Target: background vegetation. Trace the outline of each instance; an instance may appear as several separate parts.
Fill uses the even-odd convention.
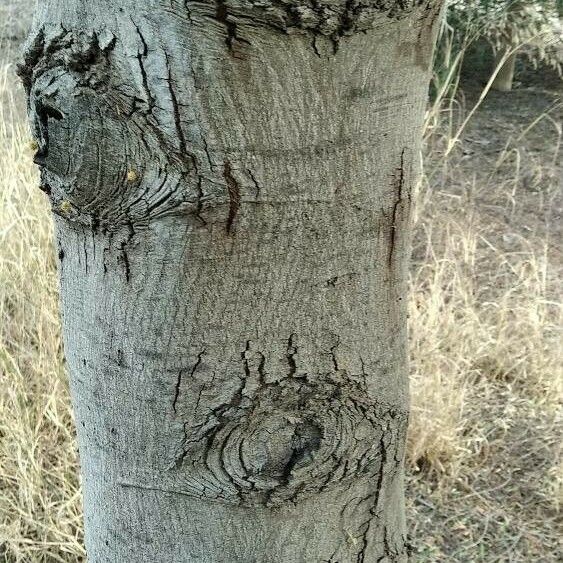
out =
[[[455,2],[441,33],[425,130],[424,175],[417,190],[410,302],[412,413],[408,454],[408,503],[415,561],[504,562],[560,562],[558,515],[563,496],[563,468],[558,451],[561,433],[561,298],[557,284],[563,264],[561,245],[561,83],[558,73],[558,32],[555,23],[542,38],[534,31],[511,36],[511,46],[527,53],[517,64],[516,87],[510,94],[491,91],[492,45],[502,34],[502,16],[496,30],[491,23],[491,2]],[[14,74],[15,51],[28,21],[27,4],[7,2],[0,5],[0,54],[0,358],[0,562],[75,562],[83,560],[80,495],[76,448],[59,327],[56,272],[49,211],[37,183],[23,107],[23,96]],[[552,17],[555,4],[539,3]]]

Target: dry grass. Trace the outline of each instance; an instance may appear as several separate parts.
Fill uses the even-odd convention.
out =
[[[523,235],[519,208],[532,206],[535,217],[548,217],[555,180],[554,159],[537,164],[543,187],[537,199],[518,191],[522,182],[520,149],[511,145],[487,161],[486,173],[474,175],[462,149],[453,152],[447,162],[441,158],[454,133],[455,111],[450,108],[449,119],[429,137],[427,173],[417,198],[415,245],[410,298],[410,326],[412,346],[412,421],[409,439],[410,505],[418,561],[556,561],[556,517],[562,498],[563,468],[556,455],[558,402],[561,396],[561,359],[558,354],[561,313],[552,270],[553,234],[547,221]],[[28,137],[11,68],[0,68],[0,388],[0,560],[8,562],[75,562],[83,558],[80,499],[73,423],[68,397],[59,330],[55,264],[52,253],[49,214],[41,193],[35,188],[37,180],[26,144]]]
[[[438,193],[432,195],[419,220],[417,248],[418,258],[412,273],[410,311],[413,410],[410,440],[411,463],[424,464],[441,473],[456,473],[470,450],[467,438],[463,439],[470,404],[479,396],[502,383],[534,400],[537,405],[548,412],[558,408],[561,397],[562,373],[559,339],[563,308],[550,297],[548,240],[529,241],[515,233],[501,232],[501,239],[510,242],[511,251],[496,246],[499,226],[490,224],[490,218],[478,213],[477,194],[461,195]]]
[[[532,104],[538,93],[524,91],[509,98],[493,94],[477,113],[462,145],[447,159],[442,158],[466,113],[458,104],[444,106],[446,114],[427,140],[426,171],[418,197],[411,284],[410,314],[412,379],[412,420],[409,439],[410,511],[416,552],[420,561],[522,562],[561,560],[559,511],[563,474],[559,451],[562,424],[560,407],[563,379],[561,351],[562,309],[558,283],[561,273],[560,232],[555,228],[561,176],[557,156],[561,140],[561,127],[553,115],[561,103],[543,109]],[[513,114],[519,100],[528,104],[527,111],[515,120]]]
[[[9,562],[58,561],[75,561],[82,554],[80,493],[77,475],[77,455],[63,363],[57,306],[57,282],[51,242],[52,235],[48,209],[41,193],[36,189],[37,176],[30,159],[29,137],[21,109],[14,96],[22,97],[14,86],[13,68],[6,65],[0,68],[0,385],[0,538],[0,560]]]

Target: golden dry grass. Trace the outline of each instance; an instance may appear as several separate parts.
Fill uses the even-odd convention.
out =
[[[13,67],[4,64],[0,72],[0,387],[0,561],[75,561],[82,554],[80,494],[77,475],[77,455],[62,354],[58,315],[56,270],[51,241],[52,235],[48,208],[40,191],[36,189],[37,174],[30,160],[29,136],[16,95],[21,98],[21,92],[14,87]]]
[[[412,382],[412,420],[409,438],[410,510],[415,519],[417,561],[553,561],[557,512],[561,498],[563,472],[556,455],[558,402],[561,396],[560,310],[550,262],[553,244],[549,227],[528,236],[512,231],[484,211],[491,202],[518,222],[516,188],[517,164],[509,146],[497,167],[503,176],[477,178],[464,172],[462,161],[443,164],[438,154],[452,136],[446,127],[446,142],[436,134],[429,144],[429,164],[417,198],[415,246],[411,280],[410,315]],[[59,331],[56,274],[49,211],[37,184],[13,69],[5,64],[0,72],[0,374],[0,561],[15,562],[80,561],[83,557],[80,498],[76,447]],[[547,187],[537,210],[543,214],[550,204]],[[459,536],[453,546],[439,534],[441,525],[445,535]],[[531,508],[525,500],[526,494],[535,500]],[[540,163],[541,174],[553,177]],[[526,465],[533,473],[517,473]],[[494,500],[499,493],[506,494],[498,504]]]
[[[563,474],[560,459],[562,369],[561,342],[562,312],[560,285],[561,266],[560,227],[556,222],[561,206],[559,150],[561,141],[561,103],[552,92],[542,99],[536,90],[523,90],[508,96],[491,93],[469,125],[463,143],[446,159],[442,158],[467,114],[459,105],[445,106],[440,125],[427,136],[426,173],[418,193],[411,282],[410,315],[412,379],[412,413],[407,460],[411,469],[409,502],[415,550],[419,561],[502,562],[558,561],[562,558],[559,514]],[[473,101],[479,99],[479,92],[473,92]]]
[[[511,385],[547,411],[557,409],[560,403],[562,378],[560,348],[560,332],[563,308],[549,294],[548,240],[537,240],[534,244],[516,234],[509,241],[516,246],[510,251],[495,246],[496,242],[487,232],[491,227],[487,217],[479,216],[475,203],[449,194],[435,194],[420,218],[418,247],[425,253],[423,259],[415,263],[412,274],[410,313],[412,376],[412,419],[409,449],[411,462],[417,463],[421,461],[440,472],[456,472],[467,454],[468,440],[461,437],[465,428],[467,410],[477,394],[485,394],[500,381]]]

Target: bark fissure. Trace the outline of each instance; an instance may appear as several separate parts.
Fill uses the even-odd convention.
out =
[[[143,34],[136,23],[132,20],[131,20],[135,28],[137,34],[141,42],[142,50],[138,52],[136,57],[138,62],[139,70],[141,74],[143,88],[145,96],[145,101],[147,108],[145,114],[151,114],[156,104],[150,88],[148,75],[145,68],[144,61],[148,55],[149,52],[148,45]]]
[[[388,261],[390,267],[392,264],[393,258],[395,251],[395,246],[397,233],[399,216],[399,211],[403,209],[403,192],[405,181],[405,162],[404,164],[405,149],[402,149],[400,157],[400,165],[397,170],[397,174],[394,181],[394,190],[396,199],[393,205],[391,217],[390,238]]]
[[[296,374],[297,368],[296,364],[295,357],[297,353],[297,348],[294,344],[294,334],[291,334],[288,340],[287,347],[287,357],[289,368],[288,376],[292,377]]]
[[[336,356],[336,351],[338,347],[340,344],[340,337],[337,337],[337,341],[336,342],[330,349],[330,351],[331,359],[334,371],[337,372],[339,371],[338,362]]]
[[[233,16],[229,14],[226,0],[215,0],[216,4],[216,10],[215,15],[216,19],[224,25],[226,32],[225,42],[229,51],[233,57],[242,58],[240,54],[237,53],[236,48],[236,43],[238,42],[250,45],[249,41],[238,36],[237,24]]]
[[[169,90],[173,109],[173,113],[174,123],[178,137],[180,153],[187,154],[187,145],[182,126],[178,100],[176,94],[173,83],[174,81],[168,55],[165,52],[165,57],[168,75],[167,80]]]
[[[227,234],[233,234],[234,224],[240,205],[240,188],[239,184],[233,175],[231,164],[228,160],[225,160],[223,166],[223,175],[226,185],[229,198],[229,203],[228,214],[226,222],[226,230]]]
[[[177,404],[180,396],[182,384],[182,380],[187,370],[179,370],[176,382],[174,389],[174,395],[172,403],[172,408],[175,414],[177,412]],[[190,378],[192,378],[199,367],[202,361],[202,359],[206,351],[204,347],[197,355],[196,361],[189,371]],[[196,401],[196,409],[199,402],[199,398],[197,403]]]
[[[260,185],[251,169],[247,168],[247,173],[248,173],[255,188],[254,198],[256,202],[257,201],[259,200],[261,192],[261,185]]]
[[[127,244],[125,241],[121,243],[121,260],[123,264],[126,282],[129,283],[131,276],[131,268],[127,248]]]

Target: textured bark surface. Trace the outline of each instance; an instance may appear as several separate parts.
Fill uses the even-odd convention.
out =
[[[78,432],[83,476],[87,551],[91,562],[344,562],[404,561],[408,553],[403,511],[402,464],[408,413],[405,295],[411,189],[417,173],[420,128],[425,104],[437,3],[414,0],[289,0],[102,2],[47,0],[41,3],[20,74],[28,91],[43,188],[53,203],[58,235],[64,332]]]

